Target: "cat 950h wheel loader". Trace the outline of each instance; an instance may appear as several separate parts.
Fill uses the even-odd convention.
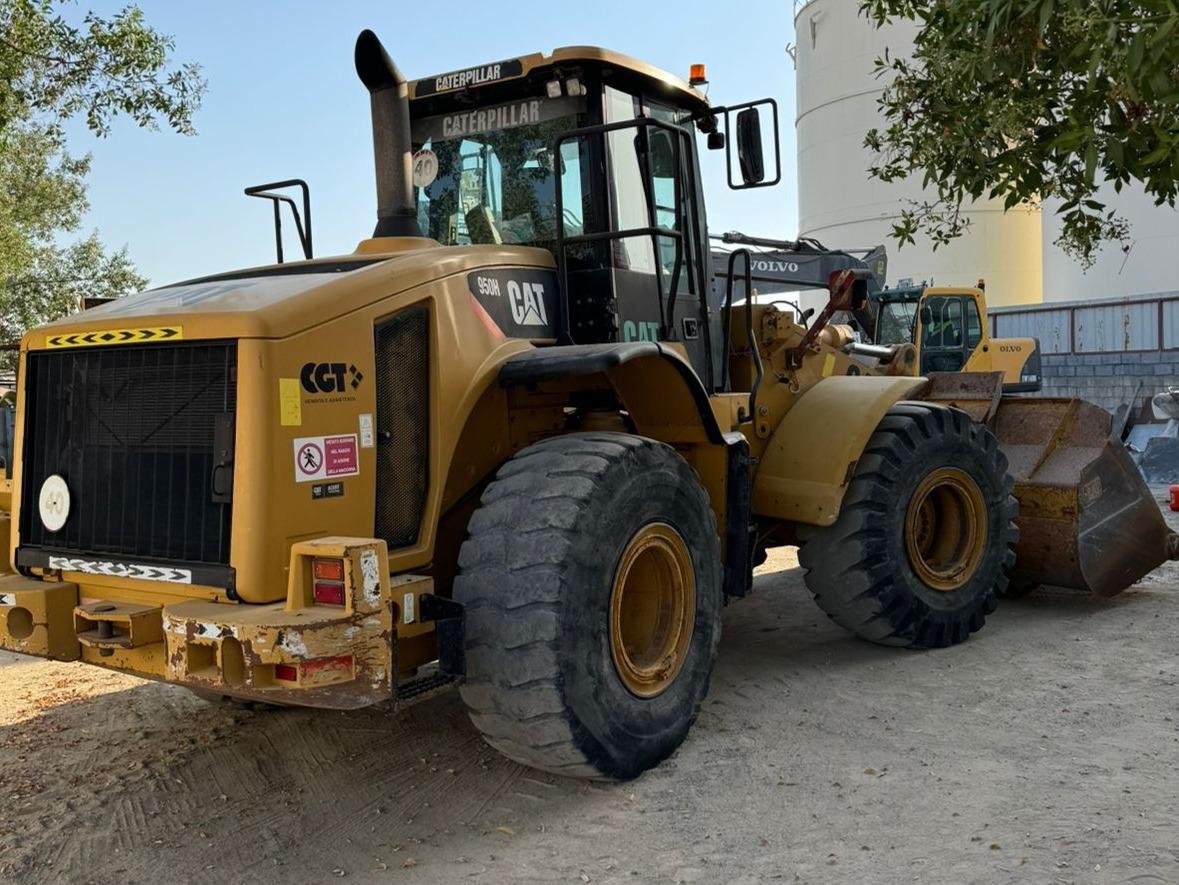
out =
[[[456,680],[475,724],[507,756],[555,773],[626,779],[661,760],[683,740],[706,692],[719,638],[722,600],[750,592],[752,566],[765,546],[799,544],[809,586],[832,619],[875,643],[933,648],[966,640],[1018,576],[1116,593],[1163,560],[1173,545],[1123,452],[1107,441],[1109,417],[1075,401],[1003,402],[990,376],[907,377],[866,370],[843,351],[847,332],[825,321],[863,296],[853,273],[835,276],[829,309],[805,330],[790,313],[709,296],[709,254],[695,136],[725,151],[736,188],[773,182],[760,121],[773,102],[714,108],[693,86],[638,61],[600,49],[568,47],[406,83],[371,31],[357,40],[356,68],[371,97],[378,192],[378,227],[351,255],[225,273],[144,292],[27,333],[21,345],[15,457],[11,480],[10,573],[0,579],[0,646],[17,652],[94,664],[236,698],[332,708],[411,700]]]

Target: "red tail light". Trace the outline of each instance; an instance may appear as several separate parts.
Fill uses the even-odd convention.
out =
[[[344,595],[344,584],[335,582],[316,580],[314,586],[314,600],[317,605],[343,606],[345,602]]]
[[[276,664],[274,670],[274,675],[275,679],[283,681],[298,682],[298,670],[295,665],[287,664]]]

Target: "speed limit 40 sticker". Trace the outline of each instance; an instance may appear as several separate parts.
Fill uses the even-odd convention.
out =
[[[296,482],[307,482],[359,474],[359,464],[357,438],[355,434],[345,435],[309,437],[298,438],[293,441]]]

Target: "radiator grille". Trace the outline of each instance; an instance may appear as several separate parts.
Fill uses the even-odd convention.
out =
[[[236,399],[236,344],[197,342],[33,352],[27,362],[20,547],[199,564],[229,564],[231,504],[214,500],[215,426],[232,420]],[[49,532],[39,519],[37,502],[42,482],[53,473],[64,477],[71,494],[70,516],[59,532]]]
[[[409,546],[417,542],[428,485],[429,402],[429,312],[425,305],[405,309],[377,326],[375,332],[377,403],[377,461],[375,535],[384,539],[391,549]]]

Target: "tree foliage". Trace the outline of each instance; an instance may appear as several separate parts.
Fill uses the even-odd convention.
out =
[[[888,82],[879,105],[888,125],[870,130],[864,144],[878,153],[870,173],[886,182],[918,175],[935,198],[907,207],[893,233],[903,244],[921,232],[940,245],[961,234],[967,222],[958,209],[967,200],[992,196],[1007,208],[1049,197],[1059,199],[1063,230],[1057,244],[1087,266],[1104,240],[1126,240],[1128,224],[1101,201],[1097,190],[1108,181],[1117,189],[1136,181],[1161,204],[1174,206],[1179,178],[1179,6],[1172,0],[861,0],[861,10],[878,24],[900,18],[914,19],[919,27],[911,58],[884,57],[877,60],[877,73]]]
[[[126,247],[108,254],[96,233],[63,248],[39,253],[27,276],[10,278],[8,287],[11,297],[0,320],[0,341],[15,341],[27,329],[50,318],[63,316],[77,310],[84,299],[116,298],[145,287],[149,281],[137,272]]]
[[[80,296],[117,296],[147,284],[136,272],[125,249],[108,254],[95,233],[71,245],[61,245],[63,234],[78,230],[87,208],[85,180],[90,168],[89,156],[75,157],[67,151],[64,122],[79,117],[96,136],[107,136],[113,119],[122,114],[141,127],[158,128],[161,122],[182,135],[193,133],[192,119],[205,87],[198,68],[191,64],[172,65],[173,41],[150,28],[137,8],[129,7],[109,18],[81,12],[79,24],[72,24],[61,11],[74,11],[72,4],[42,0],[0,0],[0,342],[12,340],[30,326],[59,317],[77,308]]]

